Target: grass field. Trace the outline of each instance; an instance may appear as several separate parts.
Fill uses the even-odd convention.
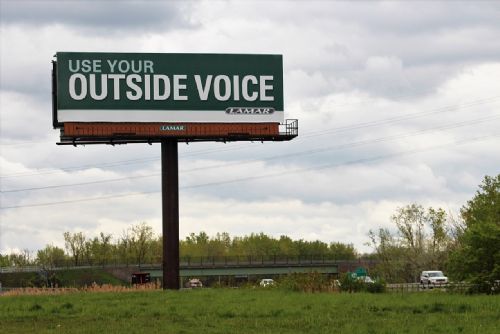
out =
[[[77,293],[43,296],[0,296],[0,332],[5,333],[220,333],[424,333],[499,333],[500,315],[500,297],[480,295],[471,296],[432,292],[405,294],[391,294],[305,293],[260,289],[198,289],[200,290],[127,292],[117,293]]]
[[[62,270],[55,273],[60,283],[60,286],[69,287],[80,287],[85,285],[89,285],[95,282],[99,284],[109,284],[120,285],[124,283],[124,282],[118,279],[109,273],[101,269],[90,269]],[[28,287],[33,285],[40,278],[36,272],[15,272],[13,273],[4,273],[0,274],[0,281],[4,287]]]

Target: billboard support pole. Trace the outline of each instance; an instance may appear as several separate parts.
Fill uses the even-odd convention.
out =
[[[166,139],[161,141],[162,195],[162,223],[163,245],[163,258],[162,262],[163,272],[162,289],[177,290],[180,288],[179,253],[179,195],[178,172],[178,143],[176,138]]]

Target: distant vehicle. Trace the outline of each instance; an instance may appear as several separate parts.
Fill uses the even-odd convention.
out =
[[[146,284],[151,282],[151,278],[150,273],[146,272],[136,272],[132,274],[131,278],[131,282],[133,285],[136,284],[143,285],[141,284]]]
[[[448,282],[448,277],[445,276],[442,271],[422,271],[420,278],[420,284],[424,286],[432,287],[446,285]]]
[[[262,279],[260,282],[260,286],[263,287],[273,286],[275,283],[276,282],[272,279]]]
[[[492,293],[493,292],[500,291],[500,280],[495,280],[491,288]],[[1,282],[0,284],[0,291],[1,289]]]
[[[369,276],[358,276],[357,279],[358,281],[362,281],[364,283],[375,283],[375,281]]]
[[[200,279],[194,278],[189,280],[188,280],[185,285],[186,288],[202,288],[203,286],[203,285]]]

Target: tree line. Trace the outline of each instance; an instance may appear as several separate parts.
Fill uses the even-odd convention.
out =
[[[162,263],[162,235],[156,236],[151,226],[144,222],[126,229],[120,236],[113,238],[112,234],[101,233],[97,236],[93,237],[86,236],[83,232],[64,232],[65,249],[50,244],[35,253],[25,250],[19,253],[0,255],[0,266],[20,266],[38,265],[46,267],[93,265],[103,266],[113,264],[129,264]],[[295,257],[307,258],[312,256],[317,257],[327,257],[342,260],[352,260],[357,258],[358,254],[353,245],[338,242],[308,241],[302,239],[294,240],[287,236],[283,235],[277,238],[261,233],[254,233],[244,236],[231,236],[225,232],[211,236],[202,231],[197,234],[192,233],[180,242],[180,254],[181,258],[219,257]]]

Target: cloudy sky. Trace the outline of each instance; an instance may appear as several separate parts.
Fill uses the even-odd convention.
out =
[[[160,146],[139,144],[119,146],[93,145],[84,147],[56,146],[58,131],[52,129],[50,72],[53,55],[58,51],[233,53],[283,54],[284,67],[285,118],[299,118],[299,137],[291,142],[180,144],[180,237],[203,230],[211,235],[225,231],[237,236],[259,231],[278,237],[283,234],[299,239],[348,242],[365,252],[368,230],[390,226],[390,216],[398,207],[411,203],[443,208],[456,215],[463,204],[471,198],[485,175],[497,175],[500,171],[500,2],[416,1],[412,2],[244,1],[141,2],[89,1],[0,1],[0,251],[35,250],[51,243],[63,247],[63,231],[83,231],[90,237],[102,231],[118,236],[127,228],[144,220],[161,232]]]

